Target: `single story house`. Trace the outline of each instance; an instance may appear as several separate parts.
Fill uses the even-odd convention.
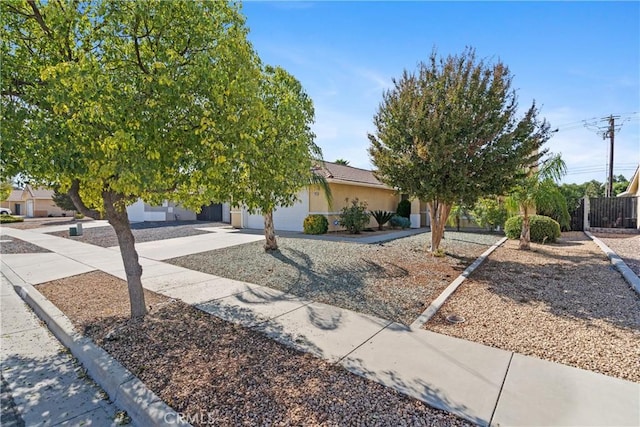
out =
[[[67,216],[71,216],[75,213],[72,211],[65,211],[58,207],[53,200],[54,191],[43,187],[35,188],[27,184],[23,189],[13,189],[8,198],[0,203],[0,206],[10,209],[14,215],[19,215],[27,217]]]
[[[303,221],[309,214],[319,214],[327,217],[329,224],[329,231],[342,230],[338,223],[339,216],[342,208],[350,205],[351,201],[357,198],[360,202],[365,202],[369,211],[380,210],[395,212],[401,197],[394,188],[388,186],[378,180],[372,171],[329,162],[320,162],[313,171],[327,180],[332,193],[333,202],[330,206],[320,186],[311,185],[298,193],[298,202],[292,207],[281,207],[275,210],[273,216],[275,229],[285,231],[303,231]],[[231,225],[237,228],[264,229],[264,218],[261,213],[252,214],[245,209],[231,209]],[[428,225],[428,216],[426,212],[426,205],[416,200],[412,201],[411,219],[411,228],[417,228]],[[376,220],[372,217],[368,226],[372,228],[378,227]]]
[[[198,220],[207,221],[230,222],[230,209],[229,204],[213,204],[202,208],[201,212],[197,214],[193,211],[186,209],[171,201],[165,200],[161,206],[153,206],[140,199],[137,202],[127,207],[127,211],[128,217],[131,222],[158,221],[179,221]]]

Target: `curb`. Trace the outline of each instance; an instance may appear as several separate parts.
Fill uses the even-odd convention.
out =
[[[95,344],[88,338],[77,332],[69,318],[30,284],[25,282],[4,263],[3,272],[18,294],[44,322],[52,333],[64,346],[68,348],[84,367],[91,378],[104,390],[115,405],[126,412],[136,426],[164,426],[171,424],[187,427],[192,425],[183,421],[182,416],[161,400],[157,395],[147,388],[145,384],[104,350]]]
[[[507,240],[507,237],[503,237],[483,253],[454,280],[429,306],[410,326],[411,329],[419,329],[431,319],[446,301],[474,270],[479,267],[482,263],[490,254]]]
[[[640,279],[620,257],[603,242],[588,231],[584,231],[585,234],[595,242],[608,257],[616,269],[621,273],[624,278],[635,291],[640,295]]]

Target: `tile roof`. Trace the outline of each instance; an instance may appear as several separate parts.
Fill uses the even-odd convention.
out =
[[[34,199],[52,199],[54,192],[53,190],[47,189],[42,187],[34,188],[29,185],[25,186],[25,190],[28,190],[31,194]]]
[[[330,182],[333,180],[353,182],[355,184],[366,184],[370,186],[378,186],[384,188],[389,188],[375,177],[372,171],[338,164],[324,161],[319,164],[315,171],[315,173],[322,175]]]

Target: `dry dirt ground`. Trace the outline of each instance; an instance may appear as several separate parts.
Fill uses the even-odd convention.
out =
[[[521,251],[517,249],[517,241],[508,241],[494,252],[450,298],[425,328],[437,332],[536,357],[640,383],[640,298],[610,264],[605,254],[584,233],[564,233],[558,243],[544,245],[532,244],[533,251]],[[452,313],[466,318],[465,323],[451,324],[445,320]]]
[[[462,426],[471,424],[452,415],[432,408],[418,401],[401,395],[376,383],[354,375],[339,367],[282,345],[256,332],[221,320],[180,302],[146,291],[145,296],[150,312],[141,323],[128,320],[129,309],[126,282],[101,272],[93,272],[40,285],[36,287],[72,320],[77,329],[84,332],[130,370],[176,411],[198,417],[207,423],[212,420],[215,425],[363,425]]]

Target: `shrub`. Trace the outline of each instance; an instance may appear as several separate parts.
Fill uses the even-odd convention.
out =
[[[8,215],[0,215],[0,223],[8,223],[23,222],[25,218],[21,217]]]
[[[400,227],[403,229],[405,229],[410,227],[410,220],[407,218],[398,215],[394,215],[390,220],[390,224],[394,227]]]
[[[81,213],[75,213],[74,216],[75,219],[83,219],[84,217],[85,216]]]
[[[540,215],[532,215],[530,218],[530,238],[532,242],[544,243],[545,242],[555,242],[557,238],[561,235],[559,223],[551,218]],[[515,216],[508,219],[505,224],[505,234],[510,239],[517,239],[521,236],[523,218],[520,216]]]
[[[339,224],[347,229],[352,234],[357,234],[361,232],[369,222],[370,215],[366,210],[367,204],[363,202],[359,202],[357,198],[351,201],[351,206],[344,207],[340,213]]]
[[[408,200],[401,200],[398,204],[396,214],[399,216],[406,218],[410,218],[411,210],[411,202]]]
[[[385,224],[390,221],[390,219],[394,216],[393,212],[384,211],[380,210],[376,210],[371,212],[372,215],[377,222],[378,224],[378,230],[382,230],[384,224]]]
[[[314,235],[327,233],[328,229],[328,222],[327,218],[323,215],[313,214],[306,217],[303,223],[303,229],[305,234],[314,234]]]

